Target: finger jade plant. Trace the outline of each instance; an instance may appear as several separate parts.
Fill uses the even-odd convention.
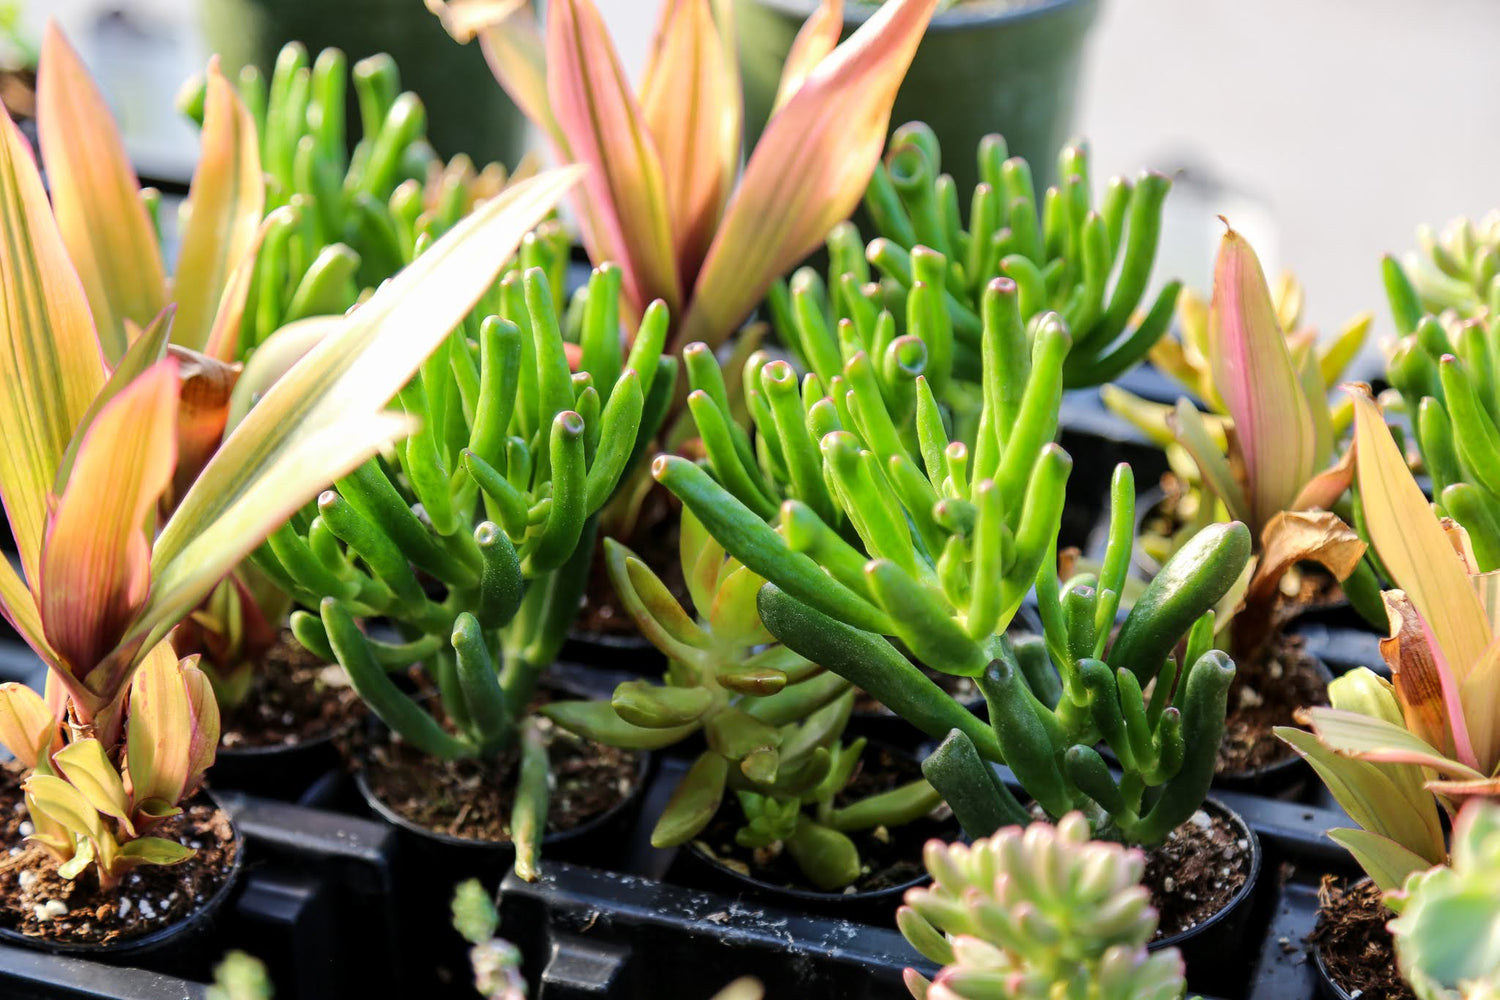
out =
[[[627,357],[621,350],[619,269],[596,269],[577,313],[579,371],[571,371],[556,295],[540,263],[559,249],[533,234],[522,248],[521,268],[509,270],[399,394],[402,407],[423,425],[389,456],[361,464],[320,496],[315,509],[279,528],[257,554],[257,562],[301,603],[318,611],[293,613],[292,631],[309,650],[344,666],[356,690],[381,720],[418,752],[443,760],[520,755],[519,780],[511,826],[519,873],[533,875],[546,816],[550,781],[546,739],[529,712],[540,674],[552,662],[577,612],[593,554],[596,517],[638,451],[637,442],[654,434],[674,393],[675,359],[662,356],[669,317],[660,302],[646,309]],[[420,661],[437,691],[431,705],[403,690],[390,674]],[[366,635],[356,620],[379,615],[395,623],[403,641],[391,643]],[[422,579],[438,580],[440,590],[429,594]]]

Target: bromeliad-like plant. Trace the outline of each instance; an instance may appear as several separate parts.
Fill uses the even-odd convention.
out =
[[[924,780],[842,806],[834,804],[859,767],[864,741],[841,743],[855,695],[849,683],[777,643],[760,622],[755,597],[763,581],[724,551],[689,511],[683,511],[680,546],[684,575],[695,608],[707,609],[696,619],[675,600],[662,580],[622,544],[605,539],[607,567],[616,595],[643,633],[670,661],[662,685],[640,680],[621,682],[609,701],[551,702],[542,712],[567,729],[607,744],[633,749],[665,748],[702,731],[708,745],[679,783],[652,832],[653,847],[675,846],[696,838],[718,813],[726,789],[735,791],[746,821],[735,837],[741,846],[788,852],[814,886],[827,890],[842,889],[861,874],[860,853],[848,833],[909,822],[930,812],[941,800]]]
[[[1443,851],[1438,806],[1452,814],[1466,798],[1500,798],[1500,644],[1495,641],[1497,626],[1494,574],[1475,572],[1463,528],[1442,524],[1414,480],[1374,401],[1363,387],[1353,387],[1359,489],[1371,542],[1397,589],[1383,593],[1392,633],[1380,646],[1394,679],[1388,686],[1368,672],[1355,671],[1330,687],[1335,707],[1308,710],[1312,734],[1283,729],[1278,733],[1306,756],[1363,830],[1338,831],[1337,839],[1350,849],[1378,886],[1394,890],[1409,874],[1441,861]]]
[[[1090,841],[1090,825],[1082,813],[1064,815],[1054,827],[1044,823],[1008,827],[971,845],[929,842],[923,856],[933,884],[909,890],[897,915],[898,925],[912,946],[943,968],[932,982],[910,967],[903,977],[915,1000],[1056,1000],[1176,1000],[1185,994],[1183,959],[1175,948],[1149,954],[1147,946],[1157,928],[1157,915],[1143,884],[1144,858],[1140,851],[1115,844]]]
[[[1491,1000],[1500,995],[1500,804],[1473,800],[1461,810],[1454,824],[1451,863],[1409,876],[1399,892],[1386,895],[1399,917],[1389,924],[1401,973],[1420,1000]]]
[[[954,357],[957,376],[971,384],[979,370],[984,295],[992,279],[1003,276],[1016,281],[1022,320],[1056,310],[1074,340],[1064,367],[1064,385],[1073,388],[1109,382],[1137,362],[1166,330],[1181,283],[1167,282],[1144,317],[1132,325],[1152,272],[1169,179],[1147,171],[1135,182],[1112,177],[1098,206],[1094,205],[1087,147],[1072,144],[1059,155],[1060,182],[1038,199],[1029,164],[1020,157],[1009,158],[1003,137],[986,136],[977,152],[980,176],[965,223],[951,176],[941,173],[941,151],[935,134],[923,123],[908,123],[894,132],[883,163],[876,167],[863,201],[879,235],[865,247],[851,224],[830,241],[830,275],[825,293],[814,272],[799,272],[792,285],[822,301],[822,312],[838,320],[888,308],[902,326],[918,317],[944,323],[948,346],[931,339],[927,345],[936,357]],[[814,345],[807,345],[799,322],[807,309],[791,309],[785,285],[777,284],[770,297],[779,333],[821,377]],[[928,302],[909,301],[916,290]],[[946,402],[943,383],[933,389]]]
[[[590,166],[575,203],[585,243],[594,262],[615,261],[622,269],[626,312],[638,316],[656,298],[666,302],[676,322],[673,350],[698,340],[716,346],[728,339],[777,278],[817,247],[831,229],[855,209],[885,140],[891,106],[937,0],[895,0],[870,17],[844,44],[838,44],[842,20],[829,0],[804,24],[783,70],[776,109],[739,177],[742,107],[731,5],[723,0],[664,0],[642,87],[633,93],[603,21],[590,0],[568,0],[549,6],[544,37],[526,0],[427,0],[456,39],[479,37],[497,78],[524,113],[549,137],[560,160]]]
[[[327,329],[324,341],[270,388],[209,458],[158,530],[158,502],[172,489],[186,457],[178,447],[184,363],[166,353],[173,315],[167,310],[140,331],[123,318],[118,329],[98,323],[70,250],[84,255],[96,245],[66,243],[21,132],[7,119],[0,123],[0,220],[7,237],[0,249],[0,285],[8,308],[0,315],[7,347],[0,362],[0,421],[12,434],[0,468],[0,489],[22,567],[0,566],[0,605],[9,621],[49,667],[49,717],[67,722],[62,740],[10,749],[61,771],[77,787],[82,770],[68,771],[74,746],[94,739],[105,758],[119,759],[130,680],[167,634],[265,535],[322,487],[411,429],[411,420],[385,411],[386,403],[494,278],[499,262],[473,260],[471,249],[481,243],[504,250],[548,212],[576,177],[569,171],[554,173],[492,202],[364,306]],[[96,832],[106,821],[85,812],[68,819],[77,853],[86,839],[97,860],[109,852]],[[148,793],[147,765],[130,766],[128,748],[123,755],[139,800],[133,806],[154,815],[177,804]],[[195,746],[202,733],[181,727],[185,709],[136,745],[158,741]],[[37,733],[35,703],[11,687],[4,698],[10,716],[30,720],[20,733]],[[119,803],[102,795],[107,783],[83,793],[97,814],[118,818]],[[137,819],[132,815],[111,833],[126,855],[121,836]],[[202,687],[188,675],[181,683],[195,688],[190,700],[204,704]],[[45,829],[47,805],[36,795],[38,829]],[[190,774],[206,766],[199,749],[192,749]],[[184,795],[188,779],[170,785]],[[119,354],[107,346],[119,334]]]
[[[572,373],[553,289],[542,266],[508,272],[400,393],[401,406],[424,425],[390,456],[361,464],[318,498],[317,506],[273,533],[256,561],[299,602],[319,613],[294,612],[291,630],[310,651],[344,666],[356,691],[387,725],[420,752],[439,759],[488,758],[519,749],[523,761],[512,830],[519,874],[533,874],[547,806],[549,771],[544,735],[528,714],[539,676],[555,657],[577,612],[594,550],[595,516],[662,419],[673,396],[676,359],[661,356],[669,319],[660,302],[647,309],[626,358],[620,340],[620,271],[606,267],[595,271],[577,311],[579,372]],[[397,686],[388,673],[422,661],[438,692],[438,714]],[[392,644],[368,638],[355,619],[384,616],[403,630],[405,642]],[[534,237],[522,249],[523,267],[557,249]],[[438,580],[442,591],[429,595],[418,574]]]
[[[53,710],[42,697],[19,683],[0,684],[0,740],[31,773],[24,783],[26,805],[36,831],[27,839],[43,846],[59,861],[59,875],[72,879],[94,864],[102,888],[109,890],[137,864],[177,864],[196,853],[178,841],[149,835],[162,822],[182,812],[180,805],[196,791],[214,757],[219,735],[219,715],[210,685],[190,659],[179,661],[170,644],[160,643],[146,657],[129,684],[127,722],[118,763],[111,758],[110,748],[95,736],[68,740]]]
[[[1387,257],[1383,276],[1399,339],[1387,349],[1387,378],[1403,402],[1414,432],[1422,466],[1431,479],[1433,494],[1443,511],[1465,527],[1481,570],[1500,570],[1500,477],[1496,471],[1500,455],[1500,386],[1495,377],[1494,350],[1500,339],[1500,315],[1494,295],[1440,295],[1434,301],[1432,288],[1418,277],[1429,272],[1416,268],[1408,271]],[[1497,260],[1492,245],[1476,251],[1472,235],[1460,239],[1468,267],[1480,267],[1477,260]],[[1445,250],[1433,243],[1433,257],[1458,268],[1460,246]],[[1460,226],[1456,233],[1473,232]]]
[[[1242,521],[1250,527],[1257,560],[1234,621],[1233,649],[1246,657],[1259,649],[1276,626],[1273,617],[1282,577],[1299,562],[1318,562],[1343,584],[1352,602],[1371,620],[1381,621],[1374,568],[1364,560],[1365,542],[1333,511],[1352,481],[1351,453],[1333,465],[1336,441],[1322,365],[1310,331],[1292,339],[1284,330],[1256,254],[1244,238],[1229,228],[1220,243],[1205,337],[1210,371],[1226,417],[1217,441],[1209,418],[1184,397],[1166,417],[1173,434],[1195,463],[1202,492],[1197,521],[1182,532],[1185,537],[1202,524],[1225,517]]]

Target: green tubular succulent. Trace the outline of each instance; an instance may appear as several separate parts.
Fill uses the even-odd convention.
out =
[[[929,842],[923,856],[933,884],[909,890],[897,915],[898,926],[916,950],[943,968],[931,982],[910,967],[905,973],[905,983],[916,1000],[1056,1000],[1175,1000],[1185,994],[1184,963],[1176,948],[1149,954],[1147,946],[1157,927],[1157,914],[1141,881],[1145,861],[1140,851],[1089,839],[1089,823],[1080,813],[1070,813],[1053,826],[1043,823],[1008,827],[971,845]]]
[[[595,271],[571,318],[560,320],[545,269],[511,270],[429,360],[397,399],[422,426],[391,452],[354,470],[283,527],[256,554],[257,563],[307,610],[292,614],[292,632],[313,652],[343,665],[357,691],[383,721],[418,750],[439,758],[484,757],[512,750],[520,754],[520,791],[513,823],[519,873],[531,872],[544,819],[548,779],[545,750],[527,712],[539,675],[555,656],[577,611],[593,554],[596,516],[619,482],[640,438],[654,434],[675,380],[675,359],[661,357],[668,317],[659,303],[647,310],[622,368],[617,277],[607,266]],[[436,688],[437,712],[403,692],[390,675],[420,661]],[[401,633],[395,642],[368,637],[356,621],[383,616]],[[578,343],[578,373],[571,371],[563,325]],[[530,254],[541,253],[540,240],[529,239]]]
[[[661,685],[641,680],[622,682],[608,701],[552,702],[541,711],[564,728],[594,740],[629,749],[661,749],[701,732],[708,746],[679,783],[652,833],[657,847],[680,845],[697,837],[719,811],[726,791],[734,792],[746,821],[736,838],[743,847],[788,852],[812,884],[829,891],[843,888],[861,874],[861,861],[850,832],[907,822],[929,813],[941,800],[924,780],[847,805],[834,804],[858,767],[864,741],[840,742],[855,698],[850,683],[776,643],[760,622],[755,599],[763,580],[726,553],[688,510],[683,513],[679,547],[684,577],[698,617],[685,610],[656,575],[624,545],[605,539],[606,564],[617,597],[643,633],[670,661]]]
[[[1386,373],[1410,420],[1423,466],[1431,479],[1434,501],[1468,531],[1481,572],[1500,568],[1500,463],[1500,394],[1496,358],[1500,350],[1500,313],[1487,305],[1468,312],[1449,307],[1440,314],[1425,312],[1429,302],[1392,258],[1386,258],[1384,278],[1392,311],[1401,337],[1388,352]]]
[[[1036,583],[1045,636],[1016,642],[1002,633],[976,640],[951,632],[952,651],[968,643],[964,661],[979,660],[978,681],[988,704],[990,721],[986,725],[920,674],[889,641],[816,608],[773,582],[759,595],[762,618],[772,633],[786,645],[853,681],[941,743],[924,764],[924,773],[972,836],[988,835],[1001,823],[1024,823],[1029,817],[1008,788],[997,780],[989,764],[1006,763],[1025,792],[1051,817],[1082,809],[1098,836],[1144,844],[1158,843],[1199,808],[1211,784],[1235,664],[1212,644],[1212,611],[1242,572],[1251,551],[1248,530],[1238,522],[1208,527],[1183,548],[1145,589],[1110,642],[1131,553],[1134,493],[1128,465],[1116,469],[1110,539],[1101,572],[1060,582],[1050,568],[1039,570]],[[932,668],[954,663],[928,657],[935,643],[902,643]],[[1094,747],[1101,742],[1115,755],[1112,768]],[[1173,651],[1186,639],[1182,660]]]
[[[736,559],[817,611],[865,630],[898,636],[920,660],[945,673],[979,675],[990,660],[985,644],[1010,624],[1056,537],[1071,460],[1053,442],[1070,337],[1058,316],[1046,313],[1027,329],[1021,321],[1016,283],[998,277],[985,293],[981,391],[985,404],[972,444],[949,440],[942,411],[925,376],[902,376],[914,400],[911,418],[899,421],[865,350],[853,350],[835,377],[806,376],[799,386],[787,363],[752,357],[746,373],[746,401],[757,432],[753,443],[731,420],[710,364],[688,363],[691,409],[705,445],[702,466],[675,456],[659,456],[652,469]]]
[[[1478,221],[1465,218],[1455,219],[1439,233],[1425,225],[1416,230],[1418,248],[1399,259],[1387,254],[1382,263],[1382,275],[1400,334],[1410,333],[1423,314],[1451,313],[1462,318],[1493,316],[1500,308],[1500,212],[1494,210]]]
[[[479,201],[497,194],[509,180],[505,167],[492,163],[480,170],[463,154],[444,164],[426,140],[426,111],[418,95],[401,89],[398,69],[388,54],[373,55],[350,66],[343,51],[325,48],[313,60],[301,43],[291,42],[281,50],[268,80],[254,65],[243,68],[236,85],[257,129],[266,190],[262,245],[250,283],[238,348],[242,359],[285,323],[317,315],[338,315],[413,259],[420,248],[445,233]],[[179,103],[201,126],[205,83],[200,77],[186,87]],[[352,124],[346,121],[346,97],[351,80],[358,106],[358,138],[350,148]],[[567,238],[558,226],[544,228],[547,238],[565,246]],[[561,289],[561,270],[548,274]]]
[[[1148,843],[1160,840],[1199,807],[1211,781],[1234,664],[1211,647],[1211,627],[1195,624],[1228,593],[1248,563],[1250,535],[1241,522],[1210,526],[1170,561],[1136,604],[1112,646],[1108,641],[1131,558],[1134,490],[1127,467],[1117,473],[1109,551],[1101,578],[1058,582],[1052,568],[1069,458],[1053,443],[1069,335],[1055,314],[1023,326],[1015,281],[993,280],[985,294],[980,410],[975,443],[950,442],[926,378],[915,378],[915,426],[897,427],[862,350],[854,352],[817,400],[818,377],[804,379],[800,421],[760,417],[755,442],[737,435],[713,385],[694,389],[706,457],[700,466],[677,456],[658,456],[652,470],[736,560],[767,581],[758,598],[763,623],[782,644],[852,682],[944,744],[925,769],[972,835],[988,834],[998,822],[1022,822],[1025,813],[984,762],[1008,763],[1028,793],[1053,817],[1083,807],[1101,835]],[[991,727],[957,704],[910,661],[941,672],[977,677],[989,703]],[[1043,643],[1012,643],[1005,631],[1035,583],[1047,632]],[[760,367],[761,387],[790,393],[791,378],[773,362]],[[1118,781],[1092,747],[1103,738],[1114,751],[1125,773]],[[1191,630],[1195,638],[1183,664],[1172,651]]]
[[[826,284],[807,268],[771,292],[771,312],[779,334],[820,377],[829,378],[827,331],[846,318],[860,328],[862,317],[889,310],[897,337],[914,332],[926,342],[933,392],[945,400],[951,379],[957,392],[974,381],[984,325],[983,301],[991,280],[1004,276],[1018,284],[1021,314],[1027,322],[1046,311],[1057,311],[1074,334],[1063,372],[1067,388],[1098,385],[1111,380],[1139,361],[1168,327],[1180,284],[1170,281],[1137,319],[1154,265],[1169,178],[1147,170],[1134,181],[1112,177],[1097,203],[1091,186],[1089,153],[1083,144],[1071,144],[1059,154],[1059,184],[1038,195],[1025,159],[1009,157],[1003,137],[988,135],[977,149],[980,179],[964,219],[951,178],[941,172],[941,154],[935,134],[923,123],[909,123],[896,130],[867,190],[865,205],[878,237],[865,246],[853,225],[841,226],[829,239],[830,275]]]

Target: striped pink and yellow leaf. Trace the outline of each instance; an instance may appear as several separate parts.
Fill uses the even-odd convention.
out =
[[[126,739],[126,765],[131,779],[133,806],[143,826],[176,811],[176,805],[199,785],[213,759],[220,732],[220,714],[207,678],[195,665],[196,657],[180,661],[168,642],[153,647],[133,679],[130,697],[130,714]]]
[[[1303,486],[1321,470],[1317,437],[1302,380],[1279,322],[1259,260],[1248,242],[1230,227],[1222,237],[1216,262],[1209,318],[1209,358],[1215,384],[1234,423],[1235,437],[1243,464],[1249,525],[1255,537],[1276,513],[1290,509]]]
[[[39,578],[39,603],[47,640],[66,669],[63,678],[84,722],[116,697],[129,666],[130,650],[118,656],[115,651],[146,601],[150,586],[151,535],[157,500],[170,484],[176,458],[177,362],[169,359],[153,365],[102,408],[84,437],[66,487],[49,518]]]
[[[773,281],[819,245],[834,225],[848,217],[862,197],[886,140],[892,104],[935,7],[936,0],[890,0],[808,74],[803,84],[770,119],[746,166],[693,290],[687,313],[674,339],[675,348],[697,340],[714,345],[723,341],[763,297]]]
[[[122,357],[129,340],[127,321],[143,329],[165,306],[166,277],[156,236],[140,194],[140,187],[105,99],[55,22],[46,26],[39,63],[37,120],[42,154],[47,166],[53,209],[60,232],[84,286],[106,358],[113,364]]]
[[[938,0],[890,0],[837,48],[842,4],[825,0],[799,37],[776,110],[732,195],[740,125],[739,75],[729,0],[666,0],[639,101],[630,88],[593,0],[557,0],[549,6],[544,54],[528,5],[512,0],[427,0],[452,35],[462,41],[478,36],[497,78],[531,120],[550,135],[558,155],[591,168],[574,202],[591,258],[620,265],[628,313],[639,315],[652,300],[663,299],[674,312],[674,351],[697,339],[716,346],[731,336],[778,275],[810,253],[857,206],[882,151],[892,102]]]
[[[262,222],[265,194],[254,118],[221,72],[216,57],[209,64],[199,165],[195,172],[189,194],[190,211],[184,228],[171,297],[178,307],[172,342],[202,352],[210,341],[221,300],[242,259],[251,252]]]
[[[0,746],[4,746],[25,767],[34,768],[50,746],[59,742],[62,734],[61,723],[39,694],[17,681],[0,684]]]

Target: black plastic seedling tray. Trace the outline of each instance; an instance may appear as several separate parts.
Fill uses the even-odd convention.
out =
[[[205,970],[191,981],[76,959],[0,947],[0,996],[11,998],[182,998],[204,997],[207,965],[231,948],[242,948],[268,962],[279,1000],[323,1000],[372,996],[473,997],[450,959],[461,952],[446,911],[405,906],[397,885],[424,875],[413,870],[390,826],[369,819],[347,775],[331,773],[313,784],[301,804],[271,801],[220,789],[216,793],[245,836],[247,860],[243,885],[201,947]],[[687,762],[666,754],[654,770],[637,824],[615,872],[551,861],[535,884],[507,877],[501,887],[502,932],[521,948],[533,1000],[703,1000],[738,974],[758,975],[771,996],[902,1000],[901,969],[922,963],[888,920],[882,925],[822,917],[674,883],[673,852],[650,848],[649,828]],[[1255,904],[1238,953],[1224,955],[1219,967],[1240,969],[1216,994],[1222,1000],[1313,1000],[1317,976],[1303,943],[1316,920],[1317,886],[1325,874],[1354,875],[1350,858],[1323,834],[1348,819],[1329,803],[1280,800],[1220,791],[1214,796],[1241,814],[1256,831],[1266,853]],[[587,686],[588,674],[562,670],[570,684]],[[0,665],[26,659],[0,648]]]

